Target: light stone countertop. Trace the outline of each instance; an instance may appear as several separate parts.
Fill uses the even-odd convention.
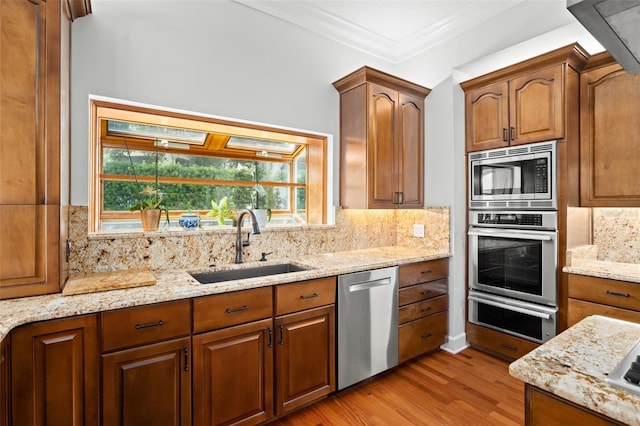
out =
[[[203,285],[199,283],[184,270],[173,270],[151,271],[157,280],[156,285],[69,296],[64,296],[59,293],[49,295],[19,298],[0,301],[0,341],[5,338],[12,329],[20,325],[43,320],[47,320],[122,308],[188,298],[313,279],[342,274],[448,257],[450,253],[441,251],[393,246],[323,254],[285,259],[271,259],[266,262],[254,262],[209,269],[211,271],[258,266],[288,262],[311,268],[305,271]]]
[[[570,328],[511,364],[508,369],[511,375],[529,384],[584,407],[630,425],[640,425],[640,396],[620,389],[607,384],[606,377],[635,345],[640,339],[640,324],[613,319],[601,316],[589,316]]]
[[[567,266],[563,267],[563,272],[580,275],[590,276],[636,283],[640,283],[640,264],[634,263],[627,263],[603,260],[598,260],[598,247],[591,245],[585,245],[569,250]]]

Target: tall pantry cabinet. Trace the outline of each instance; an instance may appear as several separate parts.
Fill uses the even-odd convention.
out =
[[[365,66],[333,83],[340,96],[340,203],[343,208],[374,209],[423,208],[424,140],[424,98],[430,93],[430,89]]]
[[[68,204],[69,86],[70,20],[90,13],[90,1],[50,0],[17,0],[0,2],[0,131],[0,259],[0,299],[57,292],[66,277],[66,263],[63,249],[66,229],[64,218]]]

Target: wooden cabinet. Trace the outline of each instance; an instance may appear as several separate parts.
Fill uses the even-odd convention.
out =
[[[274,340],[272,287],[260,288],[198,298],[194,299],[194,332],[198,333],[193,336],[194,364],[194,425],[201,426],[229,424],[256,424],[264,422],[273,417],[274,408],[273,399],[274,373],[273,352]]]
[[[468,152],[566,138],[566,124],[572,120],[571,115],[567,111],[567,90],[578,90],[566,82],[570,67],[579,71],[585,63],[587,56],[578,45],[571,45],[486,75],[481,76],[460,84],[465,92],[466,151]]]
[[[624,424],[615,420],[571,402],[528,384],[525,384],[525,426],[561,426],[573,424],[579,424],[593,426],[603,426],[620,425]]]
[[[470,345],[475,348],[479,349],[499,358],[512,361],[521,357],[540,345],[533,342],[477,325],[468,322],[466,326],[467,339]]]
[[[568,312],[568,325],[571,326],[590,315],[601,315],[634,322],[640,323],[640,286],[636,283],[627,282],[588,276],[569,274],[568,281],[568,293],[569,297]]]
[[[8,426],[11,424],[10,417],[10,381],[9,377],[10,371],[10,362],[9,357],[10,351],[9,342],[9,338],[6,338],[0,342],[0,426]]]
[[[191,337],[191,304],[189,300],[178,301],[105,312],[101,314],[102,356],[102,425],[138,425],[143,424],[166,425],[191,425]]]
[[[11,336],[11,382],[12,424],[24,426],[33,425],[99,425],[99,354],[97,320],[96,315],[90,315],[27,325],[13,330]]]
[[[399,269],[399,314],[398,318],[399,328],[399,362],[401,363],[414,357],[435,349],[446,342],[448,314],[448,259],[439,259],[412,264],[401,265]]]
[[[277,336],[276,353],[276,415],[281,415],[325,396],[335,390],[335,314],[334,310],[336,286],[336,278],[332,277],[292,284],[276,286],[276,311],[278,315],[275,319]]]
[[[61,1],[17,0],[0,2],[0,63],[12,65],[2,67],[0,78],[0,259],[0,299],[57,292],[65,278],[64,258],[61,254],[61,232],[67,228],[61,225],[61,207],[68,205],[68,160],[59,154],[68,151],[68,98],[70,21],[63,11],[71,10]],[[90,10],[74,7],[78,17]],[[65,170],[61,170],[61,164],[67,166]]]
[[[600,207],[640,207],[640,185],[638,185],[638,165],[640,161],[640,104],[640,75],[630,75],[611,59],[601,66],[585,71],[580,77],[580,200],[581,206]]]
[[[426,88],[365,66],[333,83],[340,94],[340,144],[341,148],[340,163],[340,203],[343,208],[423,208],[424,154],[424,99],[431,90]]]

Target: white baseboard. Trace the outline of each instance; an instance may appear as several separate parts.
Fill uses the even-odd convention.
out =
[[[445,344],[440,347],[441,349],[453,354],[456,354],[469,347],[466,338],[466,333],[462,333],[456,336],[448,336],[448,340]]]

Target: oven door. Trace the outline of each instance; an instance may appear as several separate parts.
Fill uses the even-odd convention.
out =
[[[512,229],[470,227],[468,232],[469,240],[469,282],[470,288],[486,292],[532,302],[553,306],[557,306],[557,231],[535,231]]]
[[[471,290],[468,297],[469,313],[469,322],[540,343],[545,342],[556,335],[556,325],[557,309],[502,297],[478,292]]]

